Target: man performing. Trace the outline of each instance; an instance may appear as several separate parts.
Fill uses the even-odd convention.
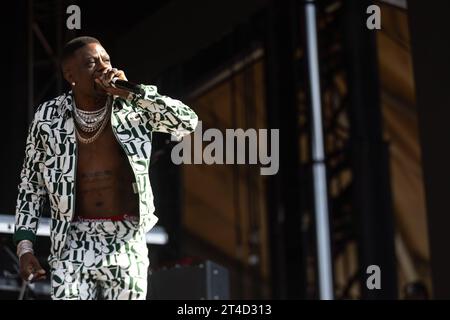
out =
[[[125,72],[113,68],[108,54],[96,38],[89,37],[79,37],[68,42],[63,51],[61,64],[64,76],[71,86],[72,90],[39,106],[29,129],[17,203],[14,241],[17,245],[21,277],[25,280],[38,280],[45,277],[45,273],[34,254],[33,249],[43,201],[48,193],[51,208],[50,255],[48,259],[51,270],[51,299],[145,299],[147,290],[148,255],[145,235],[156,223],[158,219],[154,214],[153,196],[149,178],[149,166],[151,150],[152,132],[164,132],[181,137],[194,131],[198,120],[194,111],[181,102],[159,94],[155,86],[139,85],[141,93],[132,93],[111,86],[111,80],[115,78],[126,80]]]

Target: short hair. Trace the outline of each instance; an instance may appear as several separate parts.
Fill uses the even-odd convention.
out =
[[[100,44],[99,40],[93,37],[87,36],[82,36],[75,38],[67,42],[62,51],[61,60],[61,64],[64,64],[65,61],[73,55],[76,50],[83,47],[88,44],[92,43],[96,43]]]

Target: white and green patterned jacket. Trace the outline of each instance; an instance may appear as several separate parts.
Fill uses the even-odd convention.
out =
[[[49,260],[50,266],[57,260],[65,243],[68,229],[74,215],[77,156],[77,145],[72,114],[72,91],[39,105],[29,129],[17,202],[14,239],[15,243],[25,239],[34,242],[45,195],[48,194],[51,208],[51,219],[50,234],[51,244]],[[155,225],[158,219],[154,214],[153,195],[148,175],[151,151],[152,131],[171,133],[179,138],[195,130],[198,120],[194,111],[180,101],[159,94],[155,86],[141,85],[141,94],[132,94],[130,100],[116,97],[113,102],[111,121],[114,134],[127,155],[136,179],[140,202],[140,225],[147,232]]]

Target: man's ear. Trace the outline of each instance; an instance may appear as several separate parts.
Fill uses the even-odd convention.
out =
[[[74,82],[74,78],[72,72],[69,70],[64,70],[63,68],[63,75],[65,80],[69,83],[70,83]]]
[[[74,82],[74,78],[72,70],[68,64],[67,63],[63,63],[62,67],[62,71],[64,79],[70,84],[73,82]]]

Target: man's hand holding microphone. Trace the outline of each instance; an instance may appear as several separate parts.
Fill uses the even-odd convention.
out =
[[[127,90],[118,85],[114,84],[117,82],[123,84],[129,83],[125,75],[124,71],[113,68],[108,68],[104,70],[101,76],[95,79],[95,83],[101,88],[108,93],[112,95],[116,95],[121,97],[127,99],[129,98],[130,90]]]

